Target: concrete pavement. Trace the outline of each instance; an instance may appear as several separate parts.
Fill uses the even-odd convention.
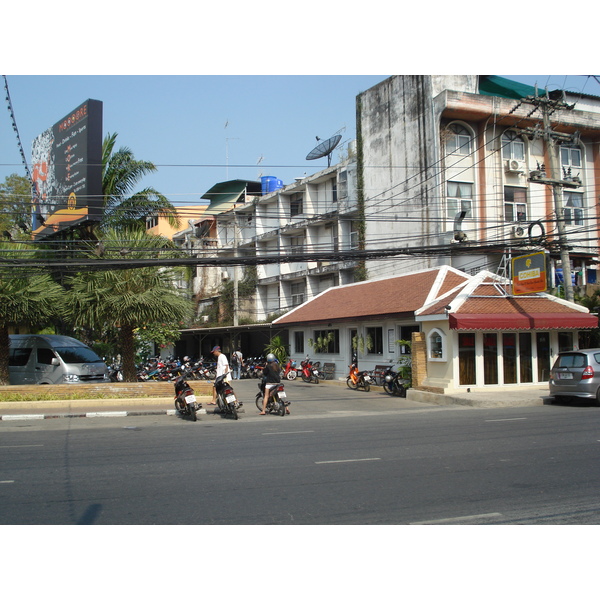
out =
[[[513,387],[508,386],[500,391],[487,391],[475,390],[443,395],[411,389],[405,398],[389,397],[380,387],[374,386],[370,392],[346,390],[345,380],[321,382],[320,386],[340,386],[345,392],[336,394],[336,404],[325,403],[321,400],[312,400],[301,391],[302,386],[313,386],[299,382],[287,382],[286,389],[292,404],[292,413],[316,414],[334,409],[339,412],[380,411],[445,406],[458,408],[462,407],[489,408],[527,406],[541,406],[548,402],[548,385]],[[147,398],[37,401],[19,402],[0,402],[0,421],[66,418],[122,417],[148,415],[176,415],[172,396]],[[258,415],[254,400],[257,390],[257,379],[232,382],[238,396],[244,403],[240,417]],[[221,418],[220,412],[207,403],[213,399],[207,396],[199,396],[199,400],[204,406],[199,412],[199,418]]]

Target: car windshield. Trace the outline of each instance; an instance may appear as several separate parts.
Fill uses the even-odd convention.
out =
[[[103,362],[101,358],[98,357],[96,353],[89,348],[83,347],[59,347],[54,349],[61,357],[66,364],[94,363]]]

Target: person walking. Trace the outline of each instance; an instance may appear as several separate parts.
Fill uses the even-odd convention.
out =
[[[243,365],[243,354],[239,348],[231,354],[231,365],[233,369],[233,380],[241,380],[241,369]]]
[[[214,346],[211,352],[215,357],[217,361],[216,368],[216,379],[221,375],[225,375],[230,373],[229,363],[226,356],[221,352],[220,346]],[[212,405],[216,405],[216,389],[213,383],[213,401],[206,404]]]

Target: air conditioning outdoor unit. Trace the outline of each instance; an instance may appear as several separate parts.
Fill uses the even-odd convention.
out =
[[[525,170],[525,166],[523,162],[514,159],[506,160],[505,167],[505,171],[509,173],[523,173]]]
[[[512,233],[513,237],[518,238],[524,238],[526,235],[526,231],[524,227],[520,226],[513,226],[512,231]]]

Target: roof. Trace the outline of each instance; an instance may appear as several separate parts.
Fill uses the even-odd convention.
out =
[[[381,280],[370,281],[330,288],[274,321],[278,325],[299,325],[375,319],[392,317],[399,318],[415,318],[420,321],[448,319],[452,329],[573,329],[596,328],[599,320],[584,307],[544,293],[515,296],[506,295],[507,280],[485,270],[472,277],[451,267],[445,266]]]
[[[277,325],[290,324],[327,322],[374,318],[405,313],[410,317],[430,299],[432,294],[437,298],[458,285],[464,284],[469,280],[469,276],[451,267],[442,267],[385,279],[363,282],[330,288],[274,321]]]
[[[535,87],[513,81],[509,79],[492,75],[481,75],[479,78],[479,94],[493,96],[502,97],[512,99],[521,99],[526,97],[535,95]],[[538,96],[544,96],[546,92],[543,90],[538,90]]]
[[[204,213],[204,216],[218,214],[231,209],[236,203],[240,202],[240,198],[247,192],[253,195],[261,194],[262,187],[260,182],[248,180],[231,180],[216,184],[200,198],[210,200],[210,204]]]

